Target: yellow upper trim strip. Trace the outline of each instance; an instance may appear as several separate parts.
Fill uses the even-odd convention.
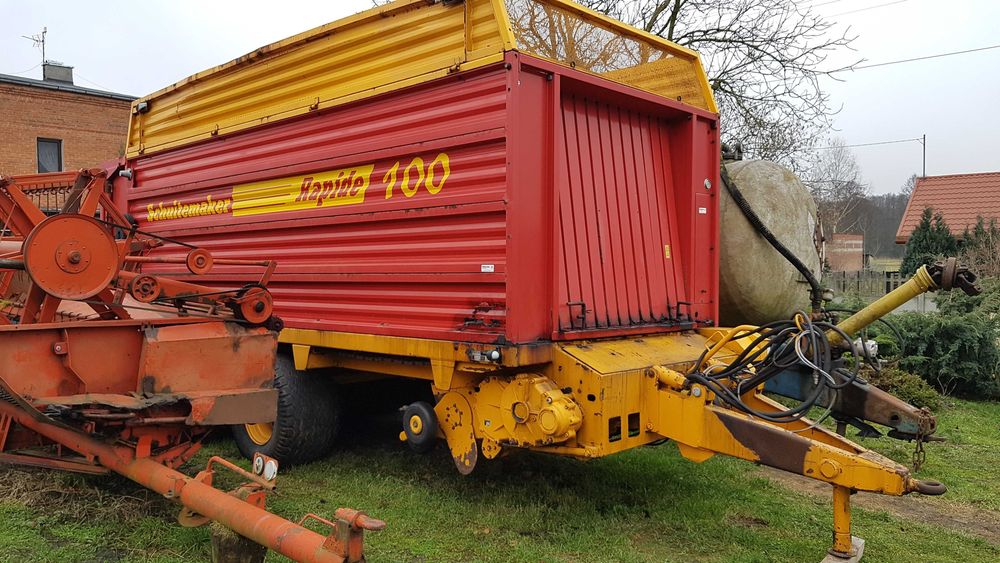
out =
[[[337,31],[342,31],[351,26],[369,22],[375,19],[390,17],[399,12],[426,4],[427,0],[397,0],[389,4],[368,9],[364,11],[314,28],[257,49],[236,59],[209,69],[196,73],[169,86],[138,99],[136,103],[161,97],[183,87],[200,81],[206,78],[238,66],[251,64],[257,59],[274,55],[286,49],[294,47],[324,35]]]
[[[198,73],[134,102],[129,127],[126,155],[131,158],[354,101],[501,61],[505,52],[519,49],[504,0],[468,0],[448,3],[425,0],[398,0],[319,27],[263,47],[222,65]],[[652,67],[653,63],[635,68],[646,68],[646,75],[607,73],[604,77],[669,97],[675,90],[661,85],[663,74],[686,78],[685,101],[691,96],[703,98],[692,103],[713,112],[717,110],[697,53],[565,0],[536,0],[621,35],[650,44],[685,62],[677,66]]]
[[[502,59],[504,44],[491,0],[469,0],[465,3],[429,3],[425,0],[401,0],[319,27],[265,47],[220,66],[199,73],[134,102],[126,155],[132,157],[287,118],[438,78],[455,71],[479,67]],[[474,52],[468,52],[466,29],[472,27],[467,39],[476,43]],[[466,8],[476,14],[467,23]],[[148,111],[137,113],[139,105],[145,103]]]

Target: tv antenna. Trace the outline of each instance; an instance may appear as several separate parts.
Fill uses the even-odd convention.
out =
[[[43,27],[42,33],[29,36],[21,36],[24,38],[31,40],[36,48],[40,48],[42,53],[42,61],[43,65],[46,62],[45,47],[46,38],[45,37],[47,33],[47,27]]]

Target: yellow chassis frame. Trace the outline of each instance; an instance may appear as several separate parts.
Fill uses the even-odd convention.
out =
[[[579,358],[567,353],[567,347],[614,348],[623,353],[654,347],[676,352],[683,346],[689,355],[667,363],[678,369],[694,362],[688,345],[693,341],[710,347],[725,330],[704,330],[700,334],[668,335],[643,339],[641,345],[634,340],[528,346],[495,346],[286,328],[279,340],[290,345],[298,369],[330,368],[427,380],[441,398],[457,396],[465,399],[448,403],[451,408],[469,410],[462,413],[468,424],[455,432],[445,432],[454,458],[466,464],[477,439],[487,443],[475,396],[476,384],[488,376],[529,370],[546,375],[558,385],[576,383],[584,418],[575,440],[563,444],[529,447],[536,451],[582,458],[596,458],[667,438],[676,442],[683,456],[699,463],[719,453],[824,481],[834,486],[835,541],[832,552],[851,554],[850,493],[857,490],[898,496],[919,489],[906,468],[821,427],[811,427],[808,419],[779,426],[715,405],[713,393],[698,384],[685,388],[679,371],[659,365],[604,374],[581,364]],[[615,441],[606,433],[608,414],[640,412],[641,430],[637,436],[623,436]],[[757,392],[745,397],[755,409],[776,412],[784,408]],[[500,348],[503,359],[498,365],[469,361],[470,352],[485,353]],[[730,348],[726,356],[738,351]]]
[[[682,373],[691,368],[705,349],[712,361],[725,361],[742,351],[747,342],[731,338],[742,327],[598,341],[548,342],[529,345],[494,345],[289,328],[282,331],[279,341],[290,346],[297,370],[332,368],[370,375],[407,377],[429,381],[439,401],[436,409],[439,419],[450,421],[441,429],[459,469],[470,472],[480,449],[490,458],[513,444],[499,444],[489,436],[487,409],[500,401],[496,394],[480,398],[480,384],[492,377],[530,373],[547,378],[581,408],[582,418],[572,437],[561,442],[526,446],[530,450],[582,458],[596,458],[665,439],[676,441],[683,456],[698,463],[720,453],[808,477],[833,485],[834,541],[831,552],[839,557],[851,557],[850,496],[856,490],[897,496],[917,491],[939,494],[944,487],[912,478],[907,468],[805,419],[790,423],[775,424],[717,404],[713,393],[702,385],[689,383]],[[850,335],[916,295],[938,288],[925,268],[920,270],[909,282],[839,325]],[[778,412],[784,409],[757,389],[743,397],[752,408],[764,412]],[[609,424],[617,418],[619,432],[609,431]],[[499,359],[489,360],[491,352],[499,352]]]

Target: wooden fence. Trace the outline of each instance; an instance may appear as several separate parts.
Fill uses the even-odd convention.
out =
[[[863,297],[875,298],[889,293],[907,280],[902,279],[898,271],[865,271],[841,272],[828,272],[824,274],[823,283],[838,295],[854,294]]]

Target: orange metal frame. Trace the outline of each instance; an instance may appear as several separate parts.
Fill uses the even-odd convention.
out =
[[[266,260],[215,260],[206,249],[192,248],[181,258],[153,258],[145,254],[165,241],[135,228],[105,194],[106,170],[80,170],[60,212],[48,217],[13,179],[0,177],[0,309],[0,437],[0,462],[92,473],[114,471],[185,506],[178,518],[185,525],[199,525],[215,519],[242,536],[299,561],[338,562],[363,560],[363,530],[383,529],[385,523],[343,508],[333,521],[307,516],[334,528],[325,536],[264,510],[265,493],[273,488],[278,462],[259,455],[251,473],[219,458],[211,458],[205,470],[192,478],[175,470],[198,451],[211,426],[275,421],[278,392],[270,388],[280,320],[273,316],[273,302],[266,287],[276,263]],[[168,261],[182,263],[193,276],[208,274],[215,264],[263,268],[263,275],[240,290],[222,290],[139,271],[143,264]],[[228,493],[211,486],[218,466],[234,472],[250,481]]]

